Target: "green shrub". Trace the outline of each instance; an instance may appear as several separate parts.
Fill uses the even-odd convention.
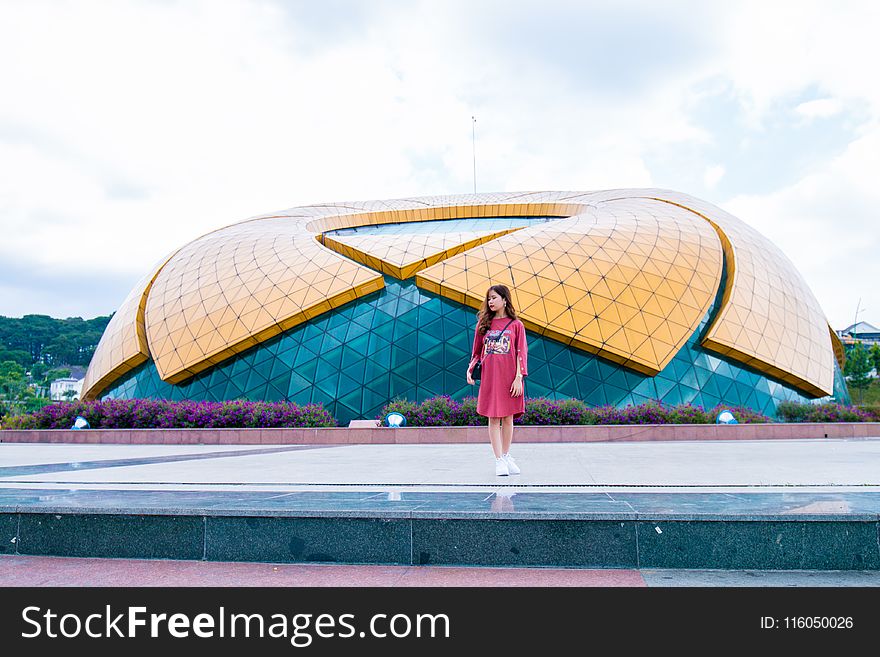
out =
[[[320,404],[299,405],[291,403],[252,402],[239,400],[220,402],[173,401],[145,399],[105,399],[107,400],[85,402],[81,401],[50,404],[30,414],[4,418],[3,429],[70,429],[78,415],[84,417],[92,428],[205,428],[292,427],[333,427],[338,423]]]
[[[702,407],[686,404],[669,407],[655,401],[635,406],[617,407],[609,405],[591,408],[582,401],[575,399],[554,400],[545,398],[526,398],[524,416],[514,421],[521,425],[582,425],[605,424],[690,424],[713,423],[718,413],[725,408],[731,410],[740,423],[767,422],[771,419],[748,408],[733,406],[719,406],[707,412]],[[421,403],[404,400],[396,400],[386,405],[376,419],[382,420],[390,412],[395,411],[405,415],[408,426],[485,426],[488,419],[476,414],[476,397],[467,397],[459,403],[448,396],[429,398]]]
[[[878,421],[879,416],[875,411],[852,406],[847,406],[835,403],[817,404],[790,402],[784,402],[778,406],[777,412],[780,420],[787,422],[831,423],[836,422],[867,422]]]

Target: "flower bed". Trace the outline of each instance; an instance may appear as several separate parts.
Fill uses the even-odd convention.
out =
[[[611,406],[591,407],[577,399],[553,400],[542,398],[526,398],[525,414],[514,423],[522,425],[669,424],[713,424],[718,413],[723,409],[732,410],[739,423],[773,422],[772,419],[747,408],[721,405],[707,411],[698,406],[687,404],[668,406],[655,402],[620,408]],[[485,426],[488,420],[476,413],[476,397],[466,397],[460,403],[448,396],[439,396],[418,403],[406,400],[396,400],[386,405],[376,419],[382,420],[386,414],[395,410],[406,417],[408,426]]]
[[[336,427],[338,422],[319,404],[298,405],[291,403],[250,402],[246,401],[206,402],[135,399],[50,404],[30,414],[8,417],[3,420],[3,429],[70,429],[77,416],[84,416],[92,428],[124,429],[141,428],[296,428]],[[708,410],[689,404],[669,406],[654,402],[620,408],[612,406],[591,407],[576,399],[554,400],[543,398],[527,398],[525,413],[515,424],[532,426],[551,425],[610,425],[713,424],[721,409],[731,410],[739,423],[769,423],[775,421],[748,408],[720,405]],[[400,412],[406,417],[408,426],[422,427],[443,426],[485,426],[488,420],[476,413],[476,397],[467,397],[458,402],[447,395],[418,402],[395,400],[386,405],[376,419],[382,420],[390,411]],[[804,404],[786,402],[779,404],[777,421],[809,423],[880,422],[880,407],[860,408],[835,404]]]
[[[336,427],[336,420],[319,404],[298,405],[291,403],[277,403],[241,401],[215,402],[173,401],[145,399],[121,400],[123,399],[51,404],[33,413],[4,418],[3,429],[70,429],[78,415],[84,417],[92,428],[126,429],[133,428],[215,428]]]
[[[880,422],[880,406],[866,407],[845,406],[838,404],[801,404],[794,402],[782,402],[776,410],[780,421],[789,422],[829,423],[838,422]]]

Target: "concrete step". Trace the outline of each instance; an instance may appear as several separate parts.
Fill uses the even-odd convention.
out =
[[[149,490],[0,488],[0,554],[257,562],[548,567],[630,569],[651,568],[880,570],[880,492],[631,493],[389,492],[381,491],[243,492]]]

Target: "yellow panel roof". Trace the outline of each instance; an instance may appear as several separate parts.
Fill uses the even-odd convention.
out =
[[[680,193],[653,189],[625,189],[596,192],[517,192],[337,203],[300,207],[252,219],[215,231],[187,245],[140,282],[114,317],[100,343],[86,378],[84,396],[92,396],[147,358],[152,358],[162,379],[176,383],[270,337],[333,308],[383,287],[382,271],[403,278],[419,270],[415,281],[423,288],[476,307],[490,284],[511,284],[521,316],[530,329],[651,375],[661,370],[686,341],[710,307],[720,284],[723,254],[729,272],[721,307],[702,344],[782,380],[815,397],[832,392],[834,354],[825,318],[800,275],[777,248],[740,220],[709,204]],[[561,218],[505,233],[438,234],[398,237],[323,236],[326,231],[363,225],[466,218],[552,216]]]
[[[187,245],[167,264],[156,278],[147,302],[145,317],[150,353],[163,380],[177,383],[231,356],[315,316],[362,295],[381,289],[385,285],[380,274],[351,261],[322,246],[304,229],[301,221],[277,217],[249,221],[214,232]]]
[[[722,266],[721,243],[710,225],[692,213],[651,199],[590,199],[584,195],[568,201],[580,201],[581,207],[575,216],[529,227],[447,259],[417,274],[416,284],[450,298],[464,298],[468,304],[479,308],[488,287],[496,283],[510,286],[520,318],[532,330],[651,375],[658,373],[684,344],[708,311],[720,282]],[[501,273],[490,279],[473,265],[488,259],[502,262]],[[690,285],[695,276],[714,280],[709,289],[699,277],[700,286]],[[647,329],[646,315],[653,315],[652,330]]]
[[[816,397],[827,395],[833,392],[834,350],[827,322],[819,304],[799,272],[779,248],[741,220],[713,205],[690,196],[665,190],[640,190],[647,196],[653,196],[689,209],[706,219],[721,233],[727,259],[728,275],[723,305],[702,342],[703,346],[740,361]]]
[[[101,337],[83,381],[81,396],[83,400],[92,399],[105,387],[121,376],[149,359],[149,353],[144,320],[144,311],[147,297],[154,279],[169,258],[167,256],[136,284],[111,319]]]
[[[478,245],[519,229],[520,228],[486,231],[460,231],[447,233],[429,234],[359,235],[351,235],[323,236],[323,243],[330,248],[369,267],[376,269],[400,279],[410,278],[418,271],[456,254]]]

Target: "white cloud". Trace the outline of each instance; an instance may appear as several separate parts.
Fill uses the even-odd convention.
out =
[[[880,78],[873,73],[872,63],[880,59],[880,5],[856,1],[835,3],[833,7],[819,0],[803,2],[740,2],[728,17],[728,30],[719,35],[724,52],[720,71],[730,80],[750,125],[756,129],[751,139],[757,139],[790,108],[805,124],[850,113],[862,123],[853,129],[853,140],[836,155],[816,163],[796,182],[760,195],[743,188],[719,204],[757,228],[781,248],[803,274],[834,327],[842,328],[849,324],[859,296],[865,305],[880,313],[880,268],[876,255],[880,246],[878,207],[880,202],[875,173],[880,170]],[[777,167],[792,167],[791,153],[779,152]]]
[[[845,104],[854,99],[867,99],[877,107],[880,103],[880,78],[873,74],[870,63],[880,60],[880,42],[876,37],[880,21],[880,5],[856,0],[837,2],[832,6],[821,0],[766,2],[751,0],[729,5],[726,23],[728,28],[717,35],[724,51],[723,64],[727,77],[733,80],[745,106],[749,108],[752,120],[759,121],[782,100],[791,98],[809,88],[815,88]]]
[[[843,105],[839,100],[831,98],[824,98],[805,102],[798,105],[795,109],[796,112],[809,120],[817,118],[827,118],[839,114],[843,109]]]
[[[704,180],[705,184],[709,189],[714,188],[723,177],[725,173],[725,168],[721,165],[712,165],[705,170],[704,175]]]
[[[876,144],[880,80],[866,65],[880,58],[880,10],[872,3],[716,3],[564,2],[440,2],[337,4],[325,11],[318,4],[244,1],[6,3],[0,4],[0,227],[0,259],[20,264],[26,258],[33,270],[83,281],[82,294],[66,289],[63,295],[21,293],[40,280],[0,281],[0,314],[44,313],[93,315],[112,311],[121,299],[85,287],[97,275],[132,285],[158,258],[205,232],[257,214],[308,203],[472,191],[471,115],[476,114],[477,190],[590,189],[656,185],[701,195],[741,215],[791,253],[828,248],[825,269],[842,271],[863,262],[865,241],[848,238],[876,207],[865,144]],[[717,130],[742,130],[742,142],[759,140],[781,111],[815,125],[850,117],[854,106],[867,108],[852,131],[858,139],[836,161],[821,160],[796,184],[761,195],[727,158],[707,150],[723,141]],[[738,125],[712,126],[694,112],[701,99],[721,88],[739,105]],[[833,321],[839,315],[812,262],[799,263]],[[778,152],[772,165],[779,169],[792,168],[791,153]],[[811,236],[793,232],[796,218],[814,227]],[[850,209],[844,218],[829,210],[844,204]]]
[[[880,224],[880,194],[875,175],[880,169],[880,131],[872,130],[867,135],[852,143],[846,152],[818,171],[790,186],[767,195],[743,195],[724,203],[726,209],[751,224],[783,250],[807,281],[834,328],[840,329],[850,324],[858,299],[873,312],[880,312],[880,233],[877,229]]]

